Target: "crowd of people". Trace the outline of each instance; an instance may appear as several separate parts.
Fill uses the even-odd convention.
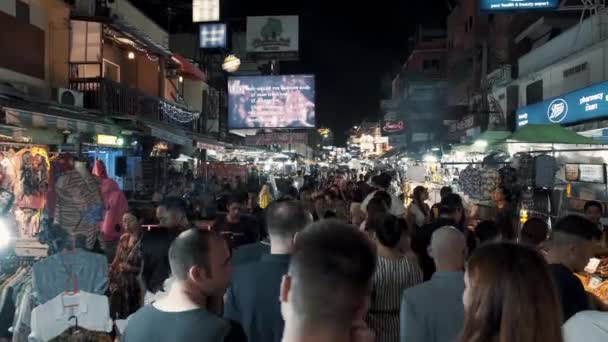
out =
[[[146,231],[140,227],[141,215],[131,210],[122,218],[128,233],[121,238],[115,260],[111,265],[110,286],[113,315],[129,319],[120,341],[131,342],[170,341],[218,341],[282,342],[327,341],[429,342],[438,341],[485,342],[507,342],[608,341],[608,306],[586,290],[574,273],[583,271],[590,258],[598,253],[598,242],[602,237],[599,220],[603,215],[603,207],[592,201],[585,208],[585,216],[571,215],[560,218],[550,227],[546,220],[535,218],[529,220],[519,229],[504,189],[497,188],[493,196],[498,209],[495,219],[480,222],[472,228],[461,197],[447,187],[441,190],[441,201],[429,204],[429,191],[423,187],[414,188],[410,205],[394,191],[392,176],[386,173],[354,177],[348,174],[335,174],[330,177],[311,177],[300,174],[280,191],[270,184],[263,184],[258,192],[225,187],[222,196],[216,196],[218,213],[210,229],[196,228],[190,220],[192,207],[181,198],[167,197],[155,208],[159,226]]]

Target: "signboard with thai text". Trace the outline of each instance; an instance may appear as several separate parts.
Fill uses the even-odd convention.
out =
[[[590,120],[608,117],[608,82],[603,82],[568,93],[528,106],[518,109],[516,113],[517,126],[518,128],[528,124],[572,124]]]

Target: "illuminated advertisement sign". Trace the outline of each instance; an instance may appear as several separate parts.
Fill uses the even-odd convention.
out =
[[[282,75],[280,76],[254,76],[232,77],[228,78],[228,128],[233,129],[266,128],[315,128],[315,77],[311,75]]]
[[[480,7],[481,11],[491,12],[510,11],[544,10],[558,9],[561,0],[480,0]]]
[[[247,41],[246,48],[249,53],[259,53],[296,52],[299,50],[299,20],[298,16],[257,16],[257,17],[247,17],[247,31],[246,36]]]
[[[192,22],[215,22],[220,20],[220,0],[193,0],[192,5]]]
[[[200,48],[206,49],[225,48],[227,45],[227,25],[224,23],[209,23],[207,24],[200,24],[199,28],[200,40],[199,38]]]
[[[97,145],[114,146],[119,147],[123,145],[124,143],[124,139],[120,137],[111,135],[99,134],[97,136]]]
[[[391,135],[402,134],[405,128],[405,125],[403,120],[394,121],[390,120],[384,120],[382,126],[382,135],[387,136]]]
[[[608,82],[603,82],[588,87],[546,100],[542,102],[521,108],[517,110],[516,119],[518,128],[528,124],[571,124],[596,119],[608,117]]]

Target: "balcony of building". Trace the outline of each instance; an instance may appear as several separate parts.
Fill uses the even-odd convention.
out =
[[[142,91],[108,79],[101,78],[74,79],[70,80],[70,88],[84,93],[84,108],[96,110],[108,116],[124,116],[154,122],[159,122],[189,131],[199,133],[204,133],[202,119],[198,112],[188,110],[185,106],[170,102],[158,97],[152,96]]]

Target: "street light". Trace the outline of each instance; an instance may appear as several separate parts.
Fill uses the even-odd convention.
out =
[[[239,58],[234,55],[228,55],[224,60],[223,64],[222,65],[222,69],[227,72],[232,73],[236,72],[240,68],[241,62]]]

